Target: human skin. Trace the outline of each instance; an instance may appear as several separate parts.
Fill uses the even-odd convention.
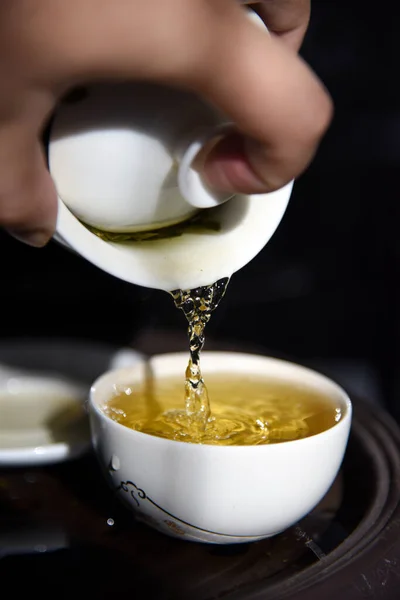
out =
[[[309,0],[265,0],[254,6],[272,33],[267,35],[247,18],[242,7],[234,0],[17,0],[0,0],[0,226],[18,239],[34,246],[44,246],[53,235],[57,213],[56,190],[46,164],[42,142],[42,132],[60,99],[74,87],[96,81],[144,80],[168,84],[192,90],[219,108],[236,124],[238,132],[221,140],[201,155],[198,166],[207,184],[223,192],[265,193],[279,188],[302,173],[310,163],[331,120],[332,102],[324,86],[298,54],[309,21],[310,5]]]

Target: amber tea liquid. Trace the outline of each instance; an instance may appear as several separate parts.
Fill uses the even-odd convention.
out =
[[[132,429],[157,436],[180,441],[218,445],[253,445],[275,443],[303,438],[319,433],[335,425],[341,419],[341,411],[324,396],[311,389],[297,386],[283,381],[229,373],[208,375],[206,387],[201,370],[200,359],[205,339],[205,328],[225,292],[230,279],[224,278],[211,285],[189,290],[174,290],[172,294],[176,307],[183,311],[188,321],[189,359],[185,377],[152,378],[150,371],[142,384],[126,388],[110,400],[104,410],[112,419]]]
[[[206,385],[202,376],[200,360],[205,338],[205,328],[224,295],[230,278],[223,278],[213,284],[189,290],[178,289],[171,292],[176,307],[182,310],[188,322],[189,358],[185,376],[181,378],[173,377],[154,381],[146,380],[141,387],[128,387],[110,400],[104,410],[111,418],[130,428],[161,437],[188,442],[224,445],[251,445],[273,443],[296,439],[313,435],[331,427],[342,418],[340,410],[314,391],[299,388],[281,381],[266,380],[229,373],[209,376]],[[156,231],[137,234],[113,234],[92,230],[101,237],[116,242],[147,243],[179,236],[188,228],[213,228],[201,213],[187,223]]]
[[[325,396],[311,388],[297,385],[281,380],[229,372],[207,375],[207,388],[211,403],[211,412],[204,429],[199,428],[190,415],[182,407],[185,397],[183,378],[179,376],[166,377],[133,385],[109,400],[104,410],[112,419],[132,429],[164,438],[188,442],[218,445],[254,445],[276,443],[308,437],[333,427],[342,417],[341,409]]]

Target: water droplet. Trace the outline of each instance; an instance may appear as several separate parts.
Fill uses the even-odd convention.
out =
[[[113,455],[111,459],[111,466],[112,470],[116,471],[120,469],[120,460],[118,456],[114,455]]]

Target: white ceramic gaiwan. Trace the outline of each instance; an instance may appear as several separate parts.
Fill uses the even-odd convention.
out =
[[[206,142],[219,136],[232,126],[226,117],[192,93],[157,85],[141,83],[120,83],[89,86],[80,98],[61,103],[52,122],[48,152],[49,168],[57,189],[59,199],[58,216],[55,239],[74,250],[100,268],[126,281],[147,287],[169,291],[179,288],[188,289],[210,284],[223,277],[229,277],[255,257],[271,238],[283,216],[292,190],[292,183],[273,193],[247,196],[218,194],[208,189],[192,163]],[[115,243],[101,239],[92,233],[83,223],[107,232],[133,232],[155,230],[185,221],[204,209],[210,213],[206,216],[216,227],[212,230],[185,232],[181,235],[158,241]],[[252,13],[258,27],[265,25]]]
[[[155,377],[184,374],[187,361],[187,353],[164,354],[151,358],[149,364],[139,363],[130,368],[110,371],[101,376],[92,386],[89,403],[92,443],[108,480],[117,495],[135,514],[138,519],[166,534],[186,540],[220,544],[227,544],[254,541],[276,535],[294,524],[309,513],[327,493],[339,471],[347,444],[351,423],[352,405],[345,391],[325,376],[295,364],[261,356],[226,352],[205,352],[202,356],[202,370],[206,381],[208,373],[219,372],[278,378],[308,386],[322,392],[342,410],[342,419],[330,429],[308,438],[277,444],[254,446],[220,446],[192,444],[160,438],[132,430],[112,420],[103,413],[101,408],[116,391],[143,379],[146,368],[150,367]],[[177,399],[178,406],[184,399]]]

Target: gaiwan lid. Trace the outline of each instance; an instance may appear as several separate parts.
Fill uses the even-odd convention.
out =
[[[54,118],[50,132],[49,165],[60,199],[84,223],[109,232],[131,232],[158,229],[186,220],[200,209],[214,207],[230,198],[207,189],[192,162],[207,141],[220,135],[229,126],[222,115],[193,94],[159,85],[139,83],[125,83],[111,85],[95,85],[62,102]]]

